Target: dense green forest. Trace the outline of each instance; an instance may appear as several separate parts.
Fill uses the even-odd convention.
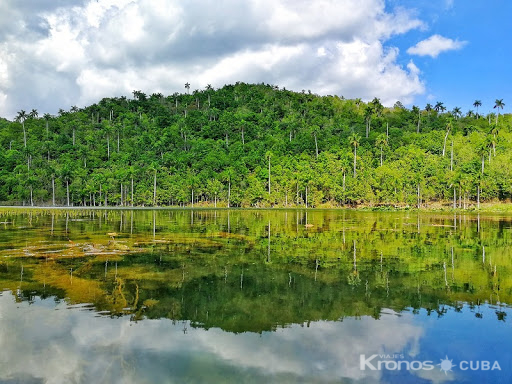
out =
[[[504,105],[503,99],[482,107],[482,101],[467,102],[476,109],[463,114],[460,107],[447,112],[442,102],[407,109],[399,101],[391,108],[385,108],[377,98],[367,103],[336,96],[319,96],[309,92],[292,92],[272,85],[239,83],[214,90],[211,86],[191,92],[187,82],[185,93],[166,96],[133,91],[133,97],[105,98],[98,103],[82,109],[73,106],[69,111],[60,110],[58,116],[40,116],[36,110],[19,112],[15,122],[0,119],[0,202],[19,205],[130,206],[206,205],[222,207],[279,207],[292,206],[311,207],[369,205],[425,206],[437,202],[460,208],[475,207],[481,201],[507,200],[512,197],[512,151],[511,116],[499,114]],[[488,114],[479,114],[478,107],[493,110]]]

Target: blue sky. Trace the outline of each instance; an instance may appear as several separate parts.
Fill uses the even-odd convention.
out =
[[[503,0],[433,0],[429,1],[381,0],[219,0],[109,0],[1,0],[0,5],[0,115],[12,119],[20,109],[56,114],[60,107],[67,110],[72,106],[82,107],[106,97],[125,95],[130,97],[134,90],[167,94],[184,91],[183,85],[188,81],[193,89],[202,89],[208,84],[218,87],[239,81],[270,83],[296,91],[309,90],[320,95],[331,94],[368,100],[378,96],[385,105],[393,105],[398,99],[407,106],[418,105],[423,108],[428,102],[442,101],[449,110],[458,105],[466,113],[477,98],[483,102],[481,112],[490,112],[496,99],[504,99],[506,113],[512,105],[509,88],[512,75],[509,70],[512,2]]]
[[[420,69],[426,85],[425,93],[415,98],[415,103],[424,108],[427,102],[443,101],[450,110],[457,105],[465,112],[473,108],[472,103],[477,99],[482,101],[481,112],[486,113],[493,110],[495,99],[503,99],[505,103],[505,112],[510,111],[512,101],[510,84],[512,83],[511,58],[512,54],[510,40],[512,33],[510,18],[512,14],[512,2],[504,0],[480,1],[414,1],[419,16],[427,25],[426,30],[416,30],[390,39],[389,44],[396,44],[403,55],[402,63],[407,61],[410,56],[405,51],[416,42],[427,38],[433,34],[437,34],[450,38],[468,42],[461,50],[443,52],[436,58],[425,56],[412,56],[413,60]],[[408,5],[409,1],[393,1],[388,4]]]

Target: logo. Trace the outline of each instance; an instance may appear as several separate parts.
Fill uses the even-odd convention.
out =
[[[370,370],[374,371],[381,370],[410,370],[414,371],[423,370],[433,370],[436,366],[440,366],[440,371],[445,373],[452,372],[454,368],[463,371],[470,370],[474,371],[479,370],[486,371],[501,370],[498,360],[493,362],[484,360],[480,361],[461,361],[457,364],[445,354],[445,359],[440,359],[440,363],[435,365],[433,360],[426,360],[422,361],[416,360],[411,361],[405,360],[403,354],[374,354],[367,357],[365,354],[360,354],[360,370]]]
[[[449,360],[447,356],[446,355],[445,359],[441,359],[441,363],[439,364],[441,372],[443,370],[446,376],[447,372],[451,372],[455,365],[453,365],[453,360]]]

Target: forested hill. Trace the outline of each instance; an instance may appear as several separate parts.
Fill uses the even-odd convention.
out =
[[[459,107],[447,112],[442,102],[420,108],[407,109],[397,102],[393,108],[384,108],[377,98],[368,103],[335,96],[319,96],[308,92],[296,93],[270,85],[237,83],[216,90],[210,87],[200,91],[191,91],[187,83],[186,93],[167,96],[133,91],[133,97],[108,98],[83,109],[73,107],[68,111],[61,110],[58,116],[40,116],[36,110],[20,112],[15,122],[0,119],[0,202],[6,204],[43,205],[164,206],[168,205],[267,206],[304,206],[313,207],[364,204],[397,204],[414,206],[435,201],[451,202],[455,196],[461,207],[479,200],[510,199],[512,190],[512,151],[511,116],[499,114],[504,105],[502,100],[482,105],[480,101],[468,100],[468,105],[477,108],[463,115]],[[477,113],[479,108],[496,112],[489,115]]]

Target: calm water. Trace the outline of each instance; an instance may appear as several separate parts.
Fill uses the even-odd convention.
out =
[[[0,383],[257,383],[491,383],[512,382],[512,313],[512,217],[443,214],[391,213],[367,213],[340,211],[188,210],[130,211],[28,210],[0,209],[0,316]]]

